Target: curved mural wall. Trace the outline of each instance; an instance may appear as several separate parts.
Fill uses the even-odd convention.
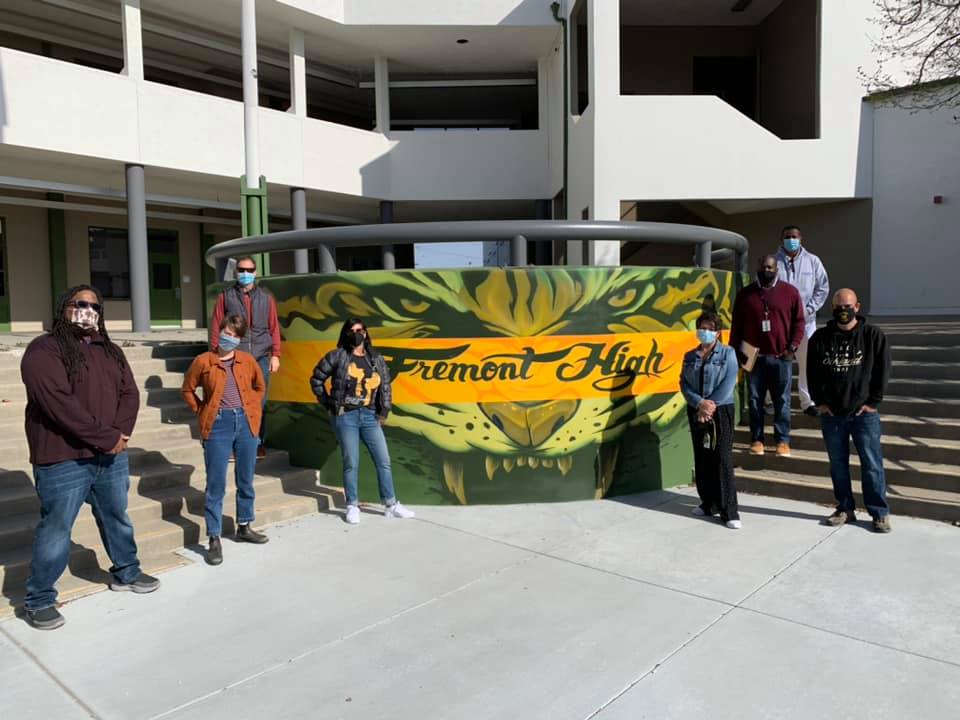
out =
[[[533,502],[595,498],[685,484],[691,481],[692,451],[678,382],[683,352],[696,345],[692,327],[703,307],[716,308],[729,323],[737,275],[724,271],[676,268],[601,267],[493,268],[440,271],[378,271],[273,277],[261,281],[277,298],[284,343],[281,371],[272,378],[267,419],[270,445],[288,450],[294,463],[320,469],[323,484],[340,485],[341,461],[327,413],[315,401],[308,382],[315,364],[335,344],[342,322],[350,315],[364,319],[376,348],[386,357],[393,379],[394,409],[385,428],[398,496],[409,504]],[[362,501],[378,501],[374,468],[363,450],[360,483]]]

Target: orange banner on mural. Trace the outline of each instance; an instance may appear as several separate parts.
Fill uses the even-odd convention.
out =
[[[420,403],[519,402],[656,394],[677,392],[683,354],[696,344],[689,332],[670,332],[576,336],[537,336],[533,337],[392,339],[376,346],[386,358],[393,373],[393,400],[395,404]],[[319,359],[334,346],[332,342],[300,341],[284,343],[281,371],[271,379],[270,399],[279,402],[315,402],[309,380]]]

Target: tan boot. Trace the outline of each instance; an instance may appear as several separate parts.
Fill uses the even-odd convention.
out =
[[[787,458],[791,457],[791,450],[789,444],[783,442],[779,442],[776,447],[776,453],[777,457]]]
[[[765,451],[764,445],[762,441],[756,441],[751,444],[749,452],[751,456],[752,455],[760,456],[764,455]]]

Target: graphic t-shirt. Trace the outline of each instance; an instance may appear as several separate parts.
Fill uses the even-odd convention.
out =
[[[373,403],[374,396],[381,383],[381,377],[374,369],[370,360],[365,356],[354,356],[350,360],[350,364],[347,370],[346,391],[344,402],[345,409],[349,410],[361,407],[370,407]]]

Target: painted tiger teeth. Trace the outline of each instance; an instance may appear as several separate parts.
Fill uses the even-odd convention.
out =
[[[500,466],[500,460],[489,455],[485,457],[485,468],[487,479],[492,480],[496,472]]]
[[[516,460],[517,465],[520,467],[524,467],[526,464],[527,459],[523,456],[518,456]]]
[[[528,464],[531,469],[535,469],[539,466],[540,462],[539,458],[533,457],[529,457],[527,460]]]
[[[553,468],[555,463],[553,459],[551,458],[546,458],[541,461],[540,461],[544,468]]]
[[[511,472],[515,466],[515,462],[514,458],[510,457],[504,457],[503,460],[503,467],[506,472]]]
[[[565,476],[569,473],[572,468],[573,462],[572,456],[564,456],[557,459],[557,464],[560,471]]]
[[[448,488],[457,498],[461,504],[466,505],[465,491],[463,479],[463,462],[456,459],[445,459],[443,463],[443,469],[445,482]]]

